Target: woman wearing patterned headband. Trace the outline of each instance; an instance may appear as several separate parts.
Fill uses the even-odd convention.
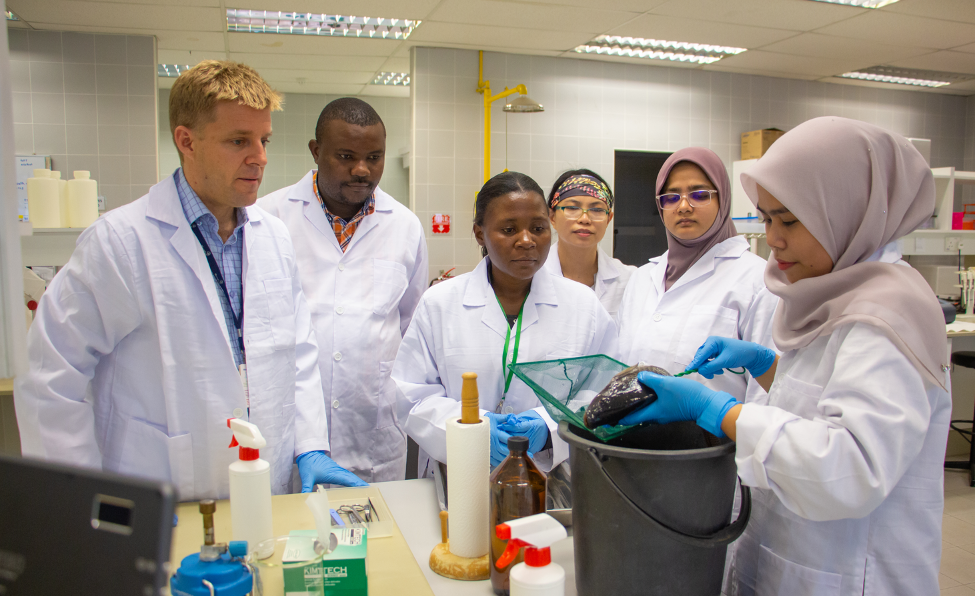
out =
[[[556,180],[549,195],[550,220],[558,235],[559,240],[547,258],[543,268],[550,273],[579,282],[594,289],[601,303],[611,316],[615,318],[626,287],[631,276],[637,269],[611,257],[598,246],[613,218],[613,196],[606,182],[598,174],[586,169],[567,171]]]
[[[619,309],[620,348],[619,359],[628,364],[643,362],[665,368],[674,374],[684,371],[699,347],[710,335],[747,340],[773,348],[772,319],[778,300],[765,288],[763,277],[765,261],[750,252],[748,242],[737,234],[730,216],[731,190],[726,170],[718,155],[706,148],[686,148],[671,155],[659,173],[654,197],[667,231],[668,251],[642,267],[632,276]],[[708,380],[692,375],[712,389],[729,393],[741,401],[766,394],[750,375],[721,375]]]

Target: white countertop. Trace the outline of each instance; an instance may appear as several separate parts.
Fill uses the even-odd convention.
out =
[[[433,573],[428,564],[431,551],[441,540],[439,512],[433,479],[412,480],[376,483],[403,536],[435,595],[494,595],[490,581],[460,581],[448,579]],[[568,538],[551,547],[552,561],[562,566],[566,573],[566,595],[576,595],[573,554],[573,538]]]

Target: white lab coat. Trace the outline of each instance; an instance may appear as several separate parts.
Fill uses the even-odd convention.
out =
[[[609,255],[598,246],[597,250],[598,260],[598,268],[593,289],[602,305],[612,318],[616,320],[618,311],[628,283],[631,277],[637,270],[635,266],[627,265]],[[556,243],[550,249],[549,254],[542,268],[555,276],[564,277]]]
[[[952,406],[948,392],[923,379],[908,359],[875,327],[858,323],[843,326],[803,348],[782,354],[768,399],[744,405],[737,421],[736,460],[741,482],[753,488],[753,512],[746,532],[732,547],[725,591],[730,594],[836,595],[841,594],[938,595],[943,499],[943,463]]]
[[[708,251],[665,293],[664,282],[668,252],[651,260],[633,275],[626,290],[618,316],[620,335],[618,359],[630,365],[642,362],[661,367],[674,374],[684,371],[703,342],[712,335],[745,340],[775,348],[771,335],[773,314],[779,299],[766,289],[763,278],[766,261],[751,253],[746,239],[737,236],[719,243]],[[750,376],[725,372],[709,381],[694,373],[688,376],[715,390],[729,393],[741,401],[751,400],[766,393]]]
[[[487,257],[472,272],[455,277],[430,288],[423,296],[397,356],[393,376],[401,392],[401,416],[406,419],[407,431],[423,451],[419,463],[419,476],[423,477],[433,470],[427,458],[446,463],[445,421],[459,415],[463,372],[478,373],[480,412],[495,412],[504,388],[502,353],[508,324],[487,277]],[[534,277],[524,308],[518,363],[612,353],[617,337],[614,324],[591,290],[581,284],[552,275],[541,268]],[[507,412],[519,413],[532,409],[541,414],[549,427],[553,448],[535,455],[535,461],[546,472],[568,457],[569,447],[557,436],[557,425],[546,413],[535,393],[514,375],[504,404]],[[510,343],[510,356],[515,335],[513,328]]]
[[[181,500],[228,497],[228,465],[237,459],[237,449],[228,449],[232,436],[225,421],[232,416],[247,418],[245,396],[234,360],[218,292],[203,252],[183,212],[172,176],[168,177],[135,202],[111,211],[82,233],[67,265],[57,274],[43,296],[28,335],[29,372],[17,378],[15,396],[23,454],[122,474],[171,481]],[[244,332],[250,393],[250,416],[269,443],[260,456],[271,464],[273,493],[285,493],[289,489],[294,457],[309,450],[327,450],[329,445],[310,316],[298,279],[294,251],[284,224],[259,208],[249,206],[243,258]]]
[[[309,303],[319,348],[319,364],[329,426],[332,459],[367,482],[404,480],[406,465],[406,435],[395,414],[396,388],[389,376],[398,348],[422,293],[428,286],[427,250],[421,223],[411,211],[377,187],[375,212],[361,220],[345,253],[341,249],[335,235],[312,188],[312,170],[296,184],[263,197],[258,204],[284,221],[295,244],[304,295]]]

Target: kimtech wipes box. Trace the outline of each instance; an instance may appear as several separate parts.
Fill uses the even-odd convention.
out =
[[[316,537],[317,530],[293,531],[289,534],[290,538],[296,538],[296,547],[304,547],[288,554],[291,562],[298,563],[316,559],[313,565],[285,569],[285,595],[324,595],[329,596],[364,595],[368,594],[367,566],[366,562],[367,550],[367,529],[356,527],[345,528],[334,528],[332,532],[337,537],[337,546],[335,550],[318,560],[307,537]]]

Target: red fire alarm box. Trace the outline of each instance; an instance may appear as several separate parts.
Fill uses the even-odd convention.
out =
[[[432,217],[432,232],[435,234],[446,234],[450,232],[450,215],[446,214],[434,214]]]

